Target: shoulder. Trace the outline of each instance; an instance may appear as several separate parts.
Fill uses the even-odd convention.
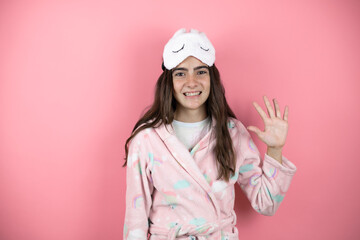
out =
[[[171,131],[173,131],[172,127],[166,125],[162,123],[158,125],[153,127],[147,127],[138,131],[136,135],[131,139],[130,145],[141,145],[142,150],[143,149],[160,149],[163,145],[164,140],[169,137],[172,133]]]
[[[143,144],[149,141],[152,141],[149,139],[153,138],[155,133],[154,128],[150,127],[143,129],[138,132],[133,138],[130,143],[131,145],[136,144]]]
[[[154,133],[154,132],[153,128],[149,127],[141,130],[132,138],[129,144],[129,149],[127,161],[127,166],[135,166],[138,164],[142,165],[143,164],[147,164],[148,160],[148,152],[151,151],[152,146],[151,145],[152,140]]]

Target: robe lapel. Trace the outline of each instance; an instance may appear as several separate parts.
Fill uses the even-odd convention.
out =
[[[171,154],[181,167],[205,190],[209,197],[212,201],[215,207],[217,214],[220,215],[220,209],[216,199],[211,190],[211,187],[202,174],[199,168],[194,160],[193,155],[198,150],[202,148],[207,147],[205,141],[209,141],[210,135],[211,137],[212,127],[206,136],[194,147],[194,151],[189,152],[184,145],[180,142],[176,136],[174,131],[171,125],[166,125],[162,124],[162,125],[154,129],[160,137]]]

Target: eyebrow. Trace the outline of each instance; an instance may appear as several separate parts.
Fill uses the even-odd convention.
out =
[[[194,70],[198,70],[199,69],[204,68],[208,69],[208,66],[203,65],[201,66],[195,67]],[[173,71],[180,70],[188,71],[188,69],[186,68],[174,68]]]

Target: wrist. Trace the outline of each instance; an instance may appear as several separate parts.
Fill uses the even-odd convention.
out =
[[[267,150],[267,155],[273,158],[282,164],[282,147],[276,148],[278,147],[268,147]]]
[[[284,147],[267,147],[268,150],[275,151],[280,151],[281,152],[283,148]]]

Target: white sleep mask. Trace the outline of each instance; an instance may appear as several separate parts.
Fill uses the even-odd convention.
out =
[[[163,57],[163,67],[166,67],[166,69],[170,70],[175,67],[179,64],[189,56],[195,57],[201,61],[209,66],[213,65],[215,61],[215,50],[213,46],[209,40],[204,33],[199,31],[195,29],[191,29],[190,32],[186,32],[186,28],[182,28],[175,32],[173,36],[167,43],[164,48]]]

